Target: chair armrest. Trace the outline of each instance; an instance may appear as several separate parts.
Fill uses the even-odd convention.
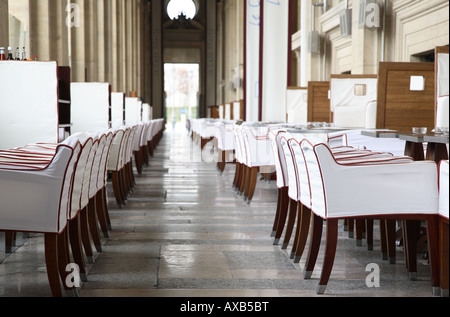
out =
[[[48,233],[46,232],[58,233],[63,230],[67,222],[67,208],[68,201],[67,197],[63,197],[66,181],[70,181],[72,175],[70,170],[69,161],[71,161],[73,152],[71,148],[64,146],[59,148],[52,163],[45,170],[29,171],[9,170],[3,166],[0,170],[0,199],[2,206],[2,211],[0,214],[0,229],[5,230],[37,232]]]
[[[334,218],[351,217],[369,215],[400,214],[438,214],[438,204],[437,169],[435,162],[430,161],[390,164],[383,163],[359,164],[348,166],[338,164],[331,155],[330,150],[323,145],[319,145],[314,148],[319,163],[318,172],[309,174],[316,179],[312,182],[312,195],[313,209],[316,201],[325,213],[325,217]],[[318,188],[321,184],[323,189]]]

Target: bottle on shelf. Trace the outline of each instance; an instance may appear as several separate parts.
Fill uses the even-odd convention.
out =
[[[8,47],[8,55],[7,60],[13,60],[12,48],[10,47]]]
[[[27,61],[26,55],[26,51],[24,46],[23,48],[22,55],[22,59],[23,61]]]
[[[16,49],[15,56],[15,60],[20,60],[20,50],[18,46]]]
[[[5,48],[4,47],[0,47],[0,60],[6,60],[5,52]]]

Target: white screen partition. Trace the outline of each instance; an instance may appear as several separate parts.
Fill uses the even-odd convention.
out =
[[[263,78],[262,101],[262,121],[275,121],[286,122],[286,89],[288,85],[287,79],[288,75],[288,63],[287,59],[288,53],[289,23],[289,1],[264,1],[264,6],[263,39]]]
[[[233,102],[233,120],[241,120],[244,118],[241,118],[241,103],[240,101],[237,101]]]
[[[308,120],[308,90],[305,88],[296,87],[287,89],[286,96],[287,120],[288,123],[306,124]]]
[[[247,10],[246,23],[246,63],[245,61],[246,69],[245,68],[246,76],[246,121],[258,121],[259,113],[259,60],[260,52],[259,54],[260,24],[260,1],[246,1]]]
[[[436,73],[437,80],[436,87],[436,98],[437,102],[436,109],[436,127],[444,128],[449,126],[449,53],[439,53],[436,57],[437,72]]]
[[[142,106],[142,121],[145,122],[152,120],[151,108],[149,104],[147,103],[143,103]]]
[[[139,98],[130,97],[126,97],[125,100],[125,124],[128,126],[133,126],[141,121],[141,108],[140,108],[142,103],[137,99]]]
[[[115,128],[114,129],[122,127],[124,124],[124,110],[125,97],[124,93],[118,92],[113,92],[111,95],[111,128]]]
[[[0,61],[0,149],[8,149],[25,145],[37,142],[58,142],[58,127],[59,123],[58,112],[58,87],[57,66],[57,62],[32,62]]]
[[[71,131],[72,133],[95,132],[101,132],[109,129],[109,83],[71,83],[71,116],[72,126]]]
[[[372,103],[377,100],[378,86],[378,80],[375,75],[366,77],[355,75],[341,76],[337,75],[336,77],[331,76],[330,83],[330,104],[334,119],[335,125],[339,127],[352,128],[375,128],[376,124],[376,107]]]

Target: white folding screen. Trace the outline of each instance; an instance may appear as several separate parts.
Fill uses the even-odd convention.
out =
[[[71,131],[72,133],[93,132],[101,132],[109,129],[109,98],[109,83],[89,83],[81,82],[79,83],[71,83],[71,118],[72,124]]]
[[[369,77],[365,78],[359,76],[354,78],[349,77],[335,78],[331,77],[330,82],[330,106],[333,113],[334,121],[335,125],[339,127],[352,128],[375,128],[376,124],[376,109],[377,91],[378,79],[375,77]]]
[[[32,62],[0,61],[0,149],[8,149],[25,145],[37,142],[58,142],[58,127],[59,123],[58,112],[58,87],[57,66],[57,62]]]
[[[125,97],[125,124],[128,126],[133,126],[137,124],[141,121],[141,107],[142,103],[136,98],[131,97],[127,97],[126,99]]]
[[[231,120],[231,103],[230,105],[229,103],[224,105],[224,118],[227,120]]]
[[[263,34],[263,76],[262,99],[262,121],[277,121],[286,122],[286,96],[288,63],[287,56],[288,58],[289,18],[289,0],[282,1],[264,1]]]
[[[124,104],[125,98],[124,93],[118,92],[113,92],[111,95],[111,127],[114,128],[118,128],[124,125]]]
[[[145,122],[152,120],[151,108],[149,104],[147,103],[143,103],[142,106],[142,121]]]
[[[241,120],[244,118],[241,118],[241,102],[237,101],[233,103],[233,120]]]
[[[246,121],[258,121],[259,117],[259,69],[260,51],[259,47],[260,41],[260,1],[246,0],[246,26],[245,24],[246,32],[246,61],[245,63],[246,67],[245,71],[246,73]]]
[[[308,90],[305,88],[293,88],[291,89],[287,89],[286,94],[286,100],[287,122],[290,123],[302,124],[306,124],[308,120]]]
[[[437,99],[436,122],[436,127],[449,127],[449,53],[439,53],[436,58],[437,68],[437,72],[436,95]]]

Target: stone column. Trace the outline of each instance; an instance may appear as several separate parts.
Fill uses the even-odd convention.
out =
[[[98,66],[97,62],[98,58],[98,51],[97,26],[98,26],[96,21],[97,17],[97,0],[85,0],[85,56],[87,73],[87,82],[94,82],[98,81]]]
[[[72,0],[72,3],[76,4],[79,16],[80,25],[76,27],[71,27],[71,62],[72,70],[71,68],[72,80],[74,82],[84,82],[86,79],[86,63],[85,40],[85,26],[86,22],[85,15],[85,0]]]
[[[105,0],[97,0],[97,10],[96,14],[97,28],[97,79],[100,82],[107,82],[106,71],[106,62],[107,52],[105,51],[106,47],[107,31],[105,25],[107,18],[108,12],[106,11],[106,7]]]
[[[354,1],[352,5],[352,74],[377,74],[378,70],[378,62],[381,43],[378,30],[370,30],[366,28],[359,28],[359,17],[358,13],[360,8],[360,2]]]
[[[151,4],[152,17],[151,22],[152,20],[152,104],[154,111],[154,118],[163,118],[165,114],[164,110],[163,89],[164,91],[163,80],[163,47],[162,49],[163,42],[162,21],[161,21],[163,5],[162,0],[153,0]]]
[[[8,0],[0,0],[0,47],[5,47],[5,51],[6,50],[9,44],[9,23],[8,25],[9,18],[8,11],[9,13],[8,6]]]
[[[59,66],[67,66],[69,63],[68,59],[69,55],[68,48],[68,34],[69,30],[66,24],[66,19],[67,15],[66,8],[67,2],[59,0],[49,0],[49,42],[50,60],[54,60],[57,61]]]
[[[216,37],[216,21],[217,19],[216,14],[217,10],[216,5],[217,7],[216,1],[207,1],[206,4],[207,17],[206,34],[206,91],[201,92],[205,97],[206,100],[205,105],[200,104],[200,117],[207,117],[207,109],[202,109],[203,106],[212,106],[216,105]]]
[[[33,58],[37,55],[39,60],[51,60],[50,51],[50,12],[49,8],[50,8],[49,0],[43,0],[39,1],[29,1],[30,25],[30,41],[29,58]]]

